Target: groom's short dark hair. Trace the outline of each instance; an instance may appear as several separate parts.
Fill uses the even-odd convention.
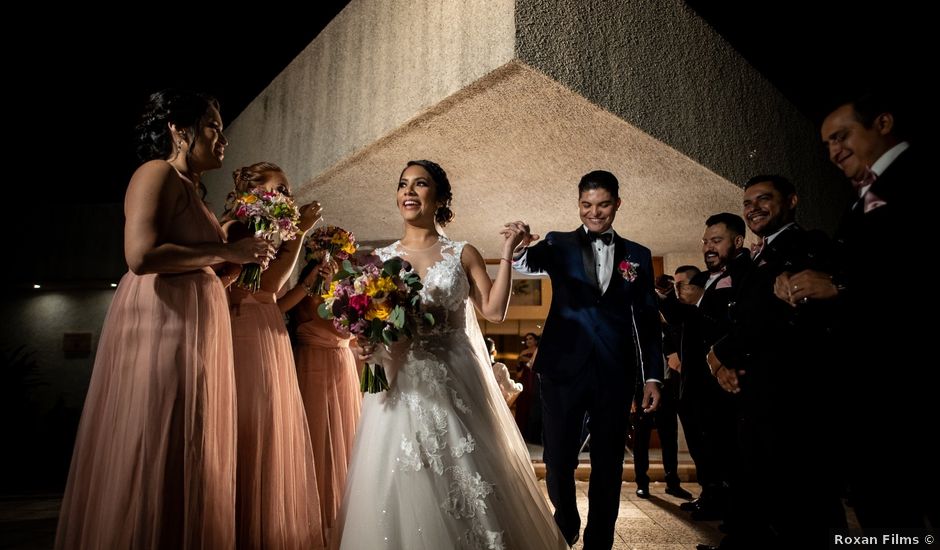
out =
[[[584,175],[581,179],[578,186],[579,196],[586,191],[596,189],[603,189],[607,191],[615,198],[619,198],[619,184],[615,176],[609,172],[601,170],[596,170]]]

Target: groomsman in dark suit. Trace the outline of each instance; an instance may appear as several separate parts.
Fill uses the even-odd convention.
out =
[[[593,171],[582,177],[578,185],[578,204],[582,225],[570,232],[549,232],[543,241],[516,252],[514,268],[525,273],[547,273],[552,279],[553,295],[535,367],[541,382],[544,452],[549,496],[555,508],[554,518],[570,545],[578,539],[580,524],[575,495],[574,473],[577,466],[583,417],[589,413],[591,471],[588,518],[584,534],[584,550],[612,548],[615,522],[618,514],[630,404],[637,378],[645,384],[641,407],[648,413],[657,409],[663,372],[660,319],[653,289],[653,271],[650,249],[617,235],[611,227],[621,203],[618,180],[608,171]],[[525,245],[538,238],[525,227]]]
[[[839,406],[837,426],[845,435],[836,448],[847,452],[835,460],[848,470],[851,499],[862,527],[922,527],[925,513],[931,514],[933,526],[938,521],[936,504],[940,498],[935,471],[938,457],[929,455],[923,440],[937,433],[931,419],[937,418],[935,385],[930,382],[934,368],[928,366],[922,343],[931,341],[925,324],[911,321],[910,301],[903,292],[910,287],[909,270],[895,263],[914,260],[923,253],[922,243],[937,231],[926,226],[932,217],[926,183],[932,179],[923,152],[907,141],[905,121],[896,100],[886,93],[872,93],[836,107],[822,122],[821,135],[833,164],[850,180],[858,196],[845,214],[835,237],[841,266],[834,276],[809,270],[778,281],[778,296],[795,305],[825,301],[837,304],[842,314],[840,359],[837,363]]]
[[[805,231],[794,222],[798,198],[794,185],[781,176],[763,175],[752,178],[745,185],[743,204],[747,226],[761,238],[762,246],[752,259],[752,266],[735,281],[734,304],[730,307],[731,325],[728,334],[715,343],[708,355],[709,367],[724,389],[738,395],[740,407],[738,433],[741,460],[735,475],[733,502],[734,531],[722,543],[722,548],[800,548],[825,539],[826,511],[822,507],[834,504],[815,493],[819,485],[810,454],[821,448],[823,437],[814,417],[829,397],[819,381],[831,366],[831,315],[825,306],[810,305],[794,308],[775,297],[774,287],[777,276],[810,268],[823,272],[832,272],[830,242],[821,234]]]
[[[681,405],[683,425],[696,467],[698,479],[703,488],[701,498],[684,509],[691,510],[693,519],[717,519],[723,516],[732,465],[736,455],[736,416],[734,399],[723,391],[709,371],[706,355],[712,345],[727,333],[730,327],[729,306],[733,299],[734,283],[739,274],[735,272],[735,263],[743,261],[741,256],[748,254],[744,248],[745,222],[741,217],[730,213],[719,213],[708,218],[702,240],[703,257],[708,271],[700,276],[703,292],[694,304],[686,305],[667,299],[661,305],[664,315],[682,326],[681,360],[683,365]]]

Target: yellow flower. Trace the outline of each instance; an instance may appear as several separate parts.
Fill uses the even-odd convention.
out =
[[[396,290],[397,286],[393,280],[385,275],[376,280],[370,281],[366,287],[366,294],[373,298],[380,293],[384,293]]]
[[[348,254],[354,254],[357,250],[354,244],[350,242],[346,242],[342,248],[342,251]]]
[[[251,194],[246,194],[242,196],[242,201],[246,204],[250,204],[254,203],[258,201],[258,199],[255,195]]]
[[[334,298],[334,295],[338,285],[338,281],[332,281],[329,288],[326,293],[322,294],[321,297],[326,300]]]
[[[389,316],[391,312],[391,307],[387,302],[379,303],[373,302],[366,314],[365,319],[370,321],[376,318],[382,320],[386,320]]]

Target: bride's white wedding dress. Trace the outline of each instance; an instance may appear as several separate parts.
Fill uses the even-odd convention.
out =
[[[384,260],[398,255],[412,264],[422,278],[424,307],[435,316],[436,323],[409,342],[395,345],[383,361],[389,377],[389,391],[365,396],[341,516],[342,550],[551,549],[568,549],[535,479],[526,447],[495,381],[484,341],[468,298],[470,285],[460,260],[464,244],[441,237],[436,245],[424,250],[405,249],[399,242],[375,252]]]

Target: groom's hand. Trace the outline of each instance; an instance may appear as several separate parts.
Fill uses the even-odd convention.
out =
[[[659,383],[654,381],[648,381],[645,385],[643,394],[642,405],[644,413],[651,413],[658,409],[661,397],[660,394]]]

